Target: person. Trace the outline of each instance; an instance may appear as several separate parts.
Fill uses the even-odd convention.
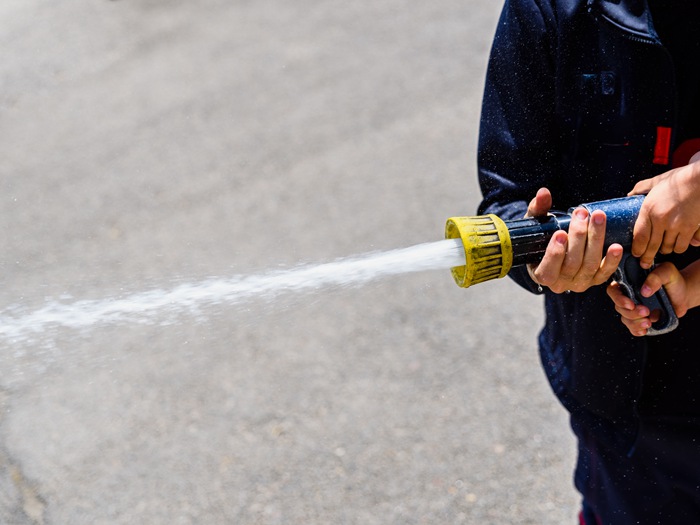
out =
[[[624,196],[630,192],[647,193],[637,222],[632,250],[647,267],[655,256],[659,266],[650,273],[645,294],[662,282],[677,306],[686,306],[679,327],[666,335],[638,337],[652,314],[629,305],[608,282],[625,247],[604,245],[605,215],[576,208],[568,231],[554,234],[539,265],[511,269],[510,276],[528,291],[545,296],[545,324],[539,336],[540,359],[552,389],[567,411],[579,447],[574,482],[582,497],[581,524],[700,524],[700,361],[697,327],[700,320],[697,295],[700,234],[697,230],[698,187],[686,184],[697,166],[689,161],[700,148],[700,31],[695,30],[700,4],[689,0],[505,0],[488,62],[479,136],[478,159],[479,180],[483,195],[478,213],[493,213],[506,220],[546,214],[551,209],[566,210],[584,203]]]

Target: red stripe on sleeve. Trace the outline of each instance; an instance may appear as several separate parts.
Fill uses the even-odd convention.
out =
[[[672,129],[671,127],[658,126],[657,129],[656,141],[654,149],[654,153],[653,164],[661,164],[665,165],[669,163],[670,149]]]

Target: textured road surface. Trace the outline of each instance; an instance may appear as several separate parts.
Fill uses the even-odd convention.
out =
[[[400,1],[167,0],[4,0],[0,6],[0,292],[0,310],[6,324],[53,301],[108,300],[154,289],[388,249],[439,239],[447,216],[474,213],[479,200],[474,155],[484,67],[501,3],[488,0],[425,2]],[[577,500],[571,481],[574,448],[564,413],[550,392],[538,363],[535,340],[542,317],[540,301],[504,279],[462,291],[446,270],[391,277],[359,287],[331,288],[203,309],[178,316],[174,323],[114,323],[81,330],[43,326],[27,338],[0,337],[0,522],[6,524],[574,524]]]

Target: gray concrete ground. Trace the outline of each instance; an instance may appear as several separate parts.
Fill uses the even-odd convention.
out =
[[[447,216],[473,213],[480,198],[475,180],[475,145],[484,67],[501,3],[489,0],[409,2],[163,0],[4,0],[0,8],[0,176],[0,310],[17,304],[32,311],[53,297],[67,301],[107,298],[209,277],[251,273],[439,239]],[[0,340],[0,522],[7,524],[573,524],[578,500],[571,483],[574,448],[564,413],[550,392],[538,363],[535,339],[541,320],[541,302],[505,280],[463,290],[455,286],[447,270],[388,278],[365,286],[227,306],[179,318],[175,325],[106,324],[88,331],[52,330],[36,334],[30,342]]]

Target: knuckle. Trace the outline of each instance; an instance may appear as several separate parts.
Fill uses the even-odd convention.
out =
[[[569,283],[574,281],[577,275],[577,271],[569,268],[562,267],[562,269],[559,275],[559,279],[560,281],[569,282]]]
[[[640,243],[645,244],[649,242],[650,236],[647,229],[646,228],[642,228],[637,233],[636,231],[634,236],[636,241]]]
[[[592,277],[596,274],[600,267],[601,259],[597,258],[588,257],[584,259],[579,273],[585,276]]]
[[[590,284],[600,284],[595,281],[596,272],[594,270],[593,272],[581,269],[583,270],[579,273],[577,277],[577,282],[584,286]]]
[[[542,285],[548,286],[551,284],[550,279],[548,273],[539,268],[537,268],[532,272],[536,282]]]
[[[683,253],[688,249],[688,243],[682,242],[684,243],[676,243],[674,247],[673,252],[678,254]]]

